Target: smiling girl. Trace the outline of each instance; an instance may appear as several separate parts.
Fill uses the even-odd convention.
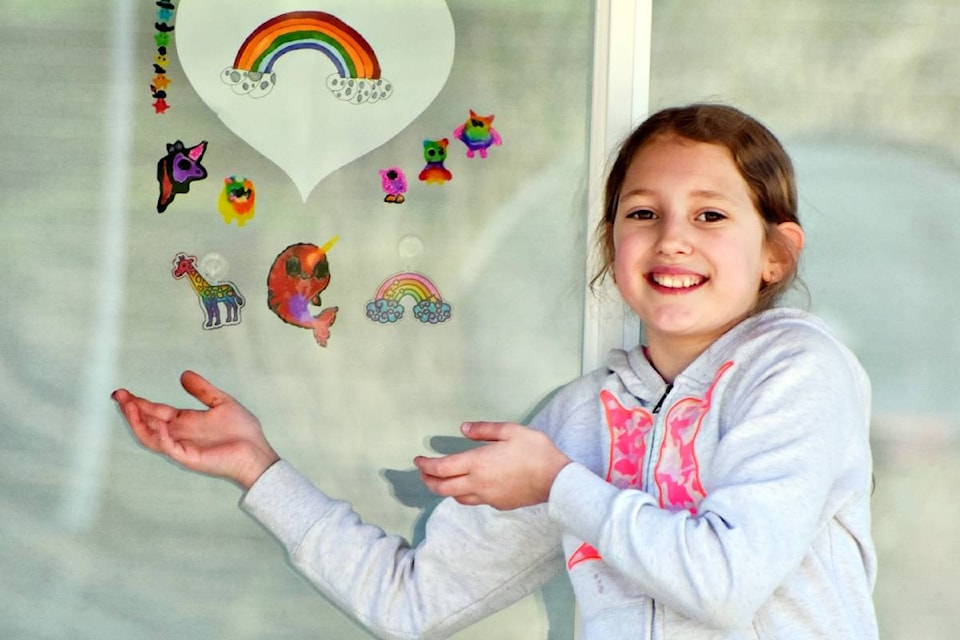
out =
[[[294,565],[324,594],[376,634],[386,638],[442,638],[519,599],[565,568],[574,586],[586,640],[629,638],[876,638],[877,630],[871,595],[877,568],[870,530],[869,380],[854,357],[813,314],[773,305],[794,278],[805,235],[798,222],[796,190],[791,162],[776,138],[756,120],[733,108],[715,105],[694,105],[655,113],[624,142],[608,178],[599,237],[605,261],[597,280],[611,274],[624,300],[643,322],[645,343],[632,351],[614,350],[603,367],[563,387],[529,424],[465,422],[462,433],[487,445],[448,457],[415,459],[426,486],[446,499],[429,518],[425,540],[416,547],[361,522],[349,504],[329,498],[275,453],[263,435],[259,421],[233,399],[193,372],[182,375],[184,388],[209,408],[203,411],[181,410],[118,391],[113,395],[139,442],[190,469],[230,479],[246,490],[241,506],[279,538]]]

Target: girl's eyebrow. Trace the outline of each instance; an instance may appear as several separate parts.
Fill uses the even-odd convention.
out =
[[[706,189],[692,191],[690,195],[712,199],[730,200],[724,193],[718,191]]]
[[[719,200],[730,201],[730,198],[721,192],[709,189],[697,189],[689,193],[690,196],[715,200]],[[651,189],[641,187],[620,193],[619,201],[632,196],[648,196],[655,195],[655,191]]]
[[[643,188],[636,188],[628,191],[621,192],[618,199],[622,200],[628,197],[635,196],[642,196],[653,195],[654,191],[649,189]]]

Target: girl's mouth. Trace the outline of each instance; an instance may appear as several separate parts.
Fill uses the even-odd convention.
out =
[[[703,276],[689,273],[681,274],[655,273],[650,273],[646,276],[650,283],[659,288],[681,291],[694,288],[705,282],[707,278]]]

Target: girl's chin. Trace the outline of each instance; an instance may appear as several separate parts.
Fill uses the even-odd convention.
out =
[[[725,333],[743,318],[732,319],[728,322],[720,324],[712,321],[706,322],[687,317],[676,317],[668,318],[662,317],[650,322],[643,323],[644,331],[648,339],[657,339],[668,342],[677,341],[685,342],[690,341],[698,342],[705,341],[711,342]]]

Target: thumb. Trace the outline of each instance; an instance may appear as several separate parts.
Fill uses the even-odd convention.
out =
[[[475,441],[486,441],[490,442],[495,441],[504,440],[508,437],[510,424],[506,423],[482,422],[466,422],[461,425],[461,432],[468,438]]]
[[[214,385],[197,373],[188,370],[182,373],[180,380],[183,387],[187,392],[208,407],[212,408],[222,404],[232,399],[232,397]]]

